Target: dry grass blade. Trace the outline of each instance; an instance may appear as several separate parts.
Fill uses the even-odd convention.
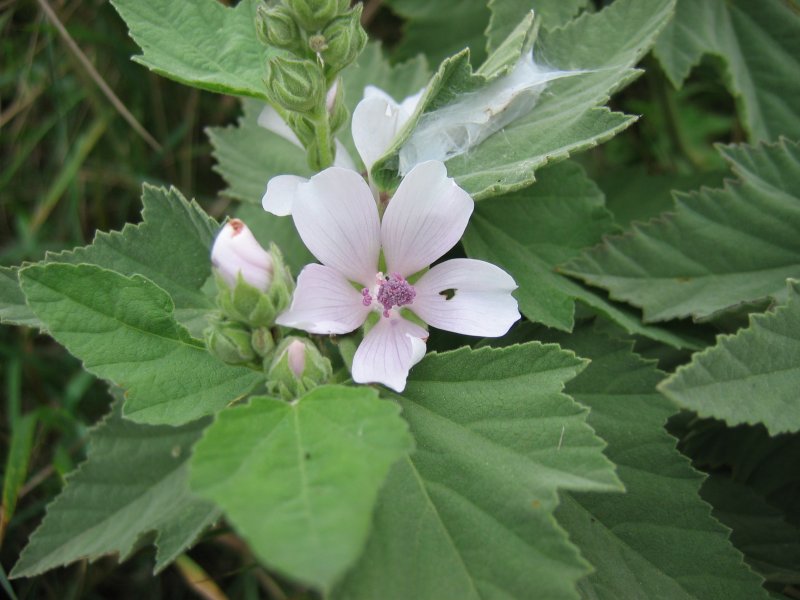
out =
[[[162,147],[131,113],[104,80],[71,36],[52,8],[46,0],[37,0],[42,10],[58,32],[68,47],[73,53],[116,110],[146,143],[158,152],[162,152]]]

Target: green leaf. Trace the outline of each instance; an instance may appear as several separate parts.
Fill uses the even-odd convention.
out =
[[[27,326],[41,329],[42,324],[32,312],[25,302],[25,297],[19,286],[18,275],[19,268],[0,266],[0,323],[10,325]]]
[[[136,225],[126,224],[121,232],[98,232],[91,245],[60,253],[47,255],[46,262],[78,264],[92,264],[126,275],[143,275],[169,294],[175,305],[175,318],[190,330],[194,337],[200,337],[207,324],[205,317],[216,308],[213,300],[202,291],[202,287],[211,275],[210,250],[220,225],[205,213],[195,201],[188,201],[174,188],[158,188],[145,183],[142,194],[142,223]]]
[[[565,161],[541,171],[539,180],[535,185],[492,201],[478,204],[463,240],[467,255],[499,265],[511,274],[520,287],[516,292],[521,311],[529,320],[564,330],[571,330],[574,322],[575,300],[580,300],[607,315],[631,333],[639,333],[678,347],[694,344],[664,330],[642,325],[638,317],[627,313],[557,272],[556,266],[578,255],[582,249],[600,242],[603,235],[615,230],[612,218],[603,205],[603,194],[576,163]]]
[[[486,0],[438,0],[434,3],[427,0],[385,0],[386,4],[398,15],[405,19],[402,39],[394,51],[394,59],[401,60],[411,58],[423,53],[431,64],[437,64],[447,57],[469,47],[476,62],[482,61],[485,57],[484,47],[485,45],[484,34],[490,15],[486,5]]]
[[[121,417],[121,402],[116,402],[111,414],[90,432],[87,459],[69,476],[62,492],[48,507],[44,520],[32,536],[11,573],[11,577],[31,577],[53,568],[86,558],[93,560],[103,555],[118,553],[121,561],[127,558],[152,531],[157,549],[155,572],[160,571],[196,540],[200,533],[219,517],[218,510],[211,504],[193,496],[188,489],[187,460],[192,446],[209,422],[206,418],[181,427],[150,426],[135,424]]]
[[[491,15],[486,32],[487,42],[487,50],[490,54],[511,32],[524,17],[533,9],[536,18],[542,22],[544,27],[550,29],[564,25],[574,17],[579,11],[587,6],[589,0],[489,0],[488,5]]]
[[[676,197],[676,212],[664,214],[659,220],[643,225],[636,225],[624,236],[607,239],[603,245],[586,252],[563,269],[590,283],[610,290],[612,298],[623,300],[643,309],[645,321],[659,321],[689,316],[703,318],[735,305],[768,297],[785,298],[785,279],[800,276],[800,206],[800,145],[787,139],[773,145],[721,147],[721,151],[741,180],[736,183],[726,182],[724,189],[705,189]]]
[[[402,398],[397,398],[416,441],[416,452],[393,468],[380,496],[369,541],[360,561],[333,595],[340,600],[422,600],[529,599],[533,590],[541,598],[575,598],[574,584],[589,568],[552,518],[560,490],[620,490],[612,465],[602,455],[603,444],[586,425],[586,412],[561,391],[565,382],[582,369],[586,363],[554,345],[528,344],[501,349],[463,349],[441,354],[430,354],[414,368]]]
[[[800,21],[796,3],[782,0],[703,0],[678,0],[675,18],[659,37],[654,52],[675,87],[680,87],[704,55],[711,54],[725,62],[727,86],[739,103],[743,122],[752,140],[776,140],[782,135],[800,139],[800,79],[796,75],[800,67]]]
[[[266,98],[266,90],[263,78],[267,57],[271,51],[258,40],[255,28],[255,10],[259,0],[244,0],[231,9],[217,0],[194,0],[188,2],[169,0],[113,0],[112,3],[130,29],[130,35],[143,51],[143,55],[135,56],[134,60],[161,75],[187,85],[215,92],[261,98]]]
[[[631,82],[641,72],[632,68],[650,46],[672,13],[675,0],[619,0],[599,13],[585,14],[561,28],[540,33],[533,50],[537,63],[564,70],[583,70],[583,73],[551,82],[528,114],[517,119],[466,152],[447,161],[448,173],[477,200],[517,190],[529,185],[535,180],[534,171],[548,163],[594,146],[610,138],[634,122],[635,118],[602,108],[612,92]],[[488,80],[470,72],[468,56],[458,55],[444,62],[432,80],[418,109],[417,118],[429,114],[457,97],[485,86]],[[395,185],[400,153],[417,121],[412,118],[385,157],[377,161],[372,171],[374,179],[386,189]]]
[[[741,554],[728,542],[728,531],[712,518],[709,506],[697,495],[703,478],[675,448],[675,440],[662,429],[665,421],[675,410],[654,389],[664,375],[650,363],[634,355],[629,344],[598,335],[587,328],[570,336],[558,334],[548,337],[566,345],[592,361],[584,372],[567,384],[566,391],[590,410],[587,421],[608,443],[607,454],[617,465],[626,493],[620,496],[589,493],[568,493],[555,515],[596,571],[579,584],[582,597],[601,600],[648,599],[680,600],[717,598],[747,600],[767,597],[758,578],[744,566]]]
[[[38,420],[38,413],[29,413],[11,422],[11,439],[8,446],[8,454],[6,458],[3,479],[2,504],[0,508],[0,543],[2,543],[6,529],[15,512],[19,490],[24,483],[27,475],[29,462]]]
[[[702,497],[713,506],[713,515],[731,530],[731,542],[745,554],[745,560],[769,582],[790,585],[800,584],[800,529],[788,523],[781,512],[770,505],[756,492],[746,485],[739,483],[724,475],[714,473],[704,483],[701,491]]]
[[[29,266],[20,272],[22,287],[31,308],[52,336],[83,362],[88,371],[114,383],[126,391],[125,416],[142,423],[179,425],[212,413],[249,392],[264,376],[250,369],[225,365],[212,357],[201,342],[193,338],[173,317],[174,304],[168,294],[149,280],[139,275],[129,277],[91,265],[50,264]]]
[[[694,355],[690,364],[681,367],[659,387],[664,394],[682,407],[695,411],[702,417],[711,417],[723,420],[730,425],[763,423],[771,434],[800,431],[800,282],[789,282],[789,302],[770,313],[750,315],[750,326],[731,336],[719,336],[716,345]]]
[[[374,389],[325,386],[314,390],[292,403],[264,397],[255,397],[246,405],[222,411],[196,448],[191,467],[191,487],[197,493],[216,502],[262,560],[284,574],[326,590],[358,556],[368,533],[373,506],[380,487],[391,465],[410,451],[413,443],[396,404],[379,398]]]

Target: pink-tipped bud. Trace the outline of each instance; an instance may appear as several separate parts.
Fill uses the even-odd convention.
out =
[[[262,291],[267,291],[272,281],[273,273],[273,261],[269,253],[260,245],[244,222],[238,219],[231,219],[224,226],[218,235],[212,248],[211,259],[213,265],[224,280],[232,288],[236,286],[237,277],[240,272],[246,283]]]
[[[301,378],[305,369],[306,357],[306,346],[301,340],[294,340],[289,345],[286,352],[289,366],[297,378]]]

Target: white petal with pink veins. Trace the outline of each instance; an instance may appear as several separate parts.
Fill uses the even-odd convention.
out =
[[[388,318],[381,317],[379,321],[369,332],[359,346],[354,356],[352,371],[353,380],[358,383],[381,383],[398,392],[403,392],[410,368],[424,356],[424,342],[428,334],[423,328],[399,316]]]
[[[320,262],[338,271],[348,279],[369,287],[374,285],[380,247],[380,228],[377,208],[370,188],[360,175],[353,171],[332,167],[311,178],[308,182],[300,185],[292,210],[292,215],[299,234],[306,246]]]
[[[437,328],[467,335],[498,337],[504,335],[515,321],[520,319],[517,302],[511,293],[517,286],[512,277],[502,269],[484,261],[468,259],[453,259],[434,266],[415,283],[416,298],[410,308],[424,321]],[[452,298],[447,298],[452,292]]]
[[[334,269],[321,265],[311,264],[304,267],[298,278],[297,285],[290,308],[277,318],[277,324],[319,334],[342,334],[351,332],[363,324],[371,308],[363,306],[361,294]]]
[[[402,181],[384,214],[381,226],[381,235],[388,273],[398,273],[405,278],[428,266],[452,248],[462,236],[474,207],[473,199],[450,178],[443,163],[436,161],[429,161],[415,166]]]

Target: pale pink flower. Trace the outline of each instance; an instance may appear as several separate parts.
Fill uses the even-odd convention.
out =
[[[399,132],[412,115],[422,95],[422,91],[397,103],[385,92],[374,86],[366,86],[363,99],[357,106],[352,116],[351,131],[355,145],[368,173],[376,160],[388,150]],[[290,215],[298,186],[309,180],[296,175],[278,175],[269,181],[261,204],[266,211],[279,216]],[[300,142],[292,131],[273,108],[268,106],[262,112],[258,120],[259,125],[283,137],[295,145],[302,147]],[[356,165],[343,145],[336,139],[336,151],[334,166],[356,171]]]
[[[434,266],[417,279],[412,278],[442,256],[460,240],[474,207],[474,201],[447,174],[443,162],[429,161],[416,166],[403,179],[380,220],[371,188],[357,172],[331,167],[298,186],[292,214],[297,231],[310,251],[323,264],[310,264],[300,272],[291,307],[276,320],[279,324],[318,334],[346,334],[362,326],[371,312],[377,313],[377,323],[368,331],[353,358],[352,377],[358,383],[379,382],[399,392],[404,390],[409,369],[424,356],[428,331],[402,315],[406,309],[433,327],[468,335],[491,337],[503,336],[520,316],[512,291],[518,286],[504,270],[483,261],[468,259],[452,259]],[[386,273],[378,272],[381,249],[385,258]]]
[[[245,282],[258,289],[266,291],[272,282],[273,272],[273,264],[271,256],[257,241],[248,227],[240,219],[230,219],[223,227],[215,240],[212,248],[211,257],[212,264],[223,279],[232,287],[236,285],[237,277],[240,272]]]

